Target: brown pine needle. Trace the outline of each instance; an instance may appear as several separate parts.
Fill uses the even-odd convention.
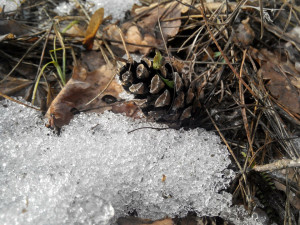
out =
[[[30,108],[31,108],[38,111],[42,111],[41,109],[34,107],[20,101],[10,97],[0,92],[0,96],[4,98],[17,103],[27,107]]]

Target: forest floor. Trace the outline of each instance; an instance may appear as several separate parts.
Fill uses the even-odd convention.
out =
[[[164,1],[142,0],[136,4],[117,8],[118,1],[103,6],[77,0],[64,3],[58,1],[26,0],[14,10],[8,12],[2,5],[0,23],[0,96],[40,111],[49,119],[47,126],[59,135],[62,127],[69,124],[75,114],[90,112],[102,113],[107,110],[137,119],[141,118],[164,124],[174,129],[185,129],[204,128],[219,135],[231,155],[232,168],[237,174],[227,191],[233,195],[233,205],[243,205],[250,214],[258,207],[268,214],[270,224],[297,224],[300,220],[300,182],[299,178],[300,154],[300,7],[299,1],[224,1],[208,3],[200,0]],[[168,219],[154,222],[130,217],[119,222],[119,224],[201,224],[192,211],[189,219]],[[203,221],[219,224],[226,223],[217,218],[202,217]],[[32,105],[16,100],[12,96],[21,96]]]

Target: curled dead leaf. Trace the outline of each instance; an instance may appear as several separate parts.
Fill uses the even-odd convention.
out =
[[[99,27],[101,24],[103,20],[104,14],[104,10],[105,9],[101,8],[97,10],[96,10],[94,14],[92,16],[87,29],[86,31],[85,38],[83,41],[83,45],[84,45],[86,49],[91,50],[93,47],[93,41],[95,36],[97,32]]]

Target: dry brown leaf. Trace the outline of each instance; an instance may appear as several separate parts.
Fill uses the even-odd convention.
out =
[[[20,78],[8,77],[4,82],[0,84],[0,92],[1,92],[6,95],[13,96],[21,96],[27,101],[31,101],[33,88],[34,88],[35,82],[32,80],[24,79]],[[42,110],[46,110],[47,108],[47,92],[48,92],[46,83],[45,82],[41,82],[37,88],[35,105],[39,106]]]
[[[175,224],[172,219],[168,218],[167,219],[159,220],[156,221],[151,224],[153,225],[175,225]],[[145,224],[140,224],[143,225],[147,225]]]
[[[155,221],[152,221],[147,219],[143,219],[135,217],[122,217],[118,219],[117,222],[118,225],[150,225],[148,224],[157,225],[175,225],[175,224],[172,219],[169,218]]]
[[[295,68],[293,64],[285,61],[275,54],[265,49],[260,50],[252,49],[250,51],[252,56],[260,63],[261,67],[258,72],[258,76],[262,78],[265,82],[265,87],[276,100],[282,105],[292,112],[300,114],[300,91],[299,86],[300,74]]]
[[[101,67],[101,66],[105,64],[105,61],[103,57],[101,52],[99,51],[82,51],[81,54],[81,64],[85,67],[83,68],[87,68],[89,72],[96,70]]]
[[[183,0],[181,1],[183,4],[187,4],[186,5],[182,5],[181,13],[187,13],[188,12],[190,8],[190,7],[188,6],[192,4],[192,0]]]
[[[88,105],[85,104],[88,102],[103,90],[108,83],[111,78],[116,72],[114,67],[107,65],[103,65],[98,69],[91,72],[87,72],[86,69],[81,66],[75,66],[73,70],[73,74],[71,78],[63,89],[53,101],[47,112],[46,116],[49,120],[49,125],[52,127],[61,127],[64,125],[68,124],[73,117],[73,111],[80,110],[86,110],[95,108],[99,108],[96,112],[102,112],[106,110],[111,108],[108,104],[103,101],[102,98],[105,95],[110,95],[119,100],[118,94],[123,90],[121,86],[115,81],[113,81],[106,91],[90,104]]]
[[[0,84],[0,92],[2,92],[4,94],[9,95],[20,94],[19,92],[26,88],[34,83],[32,80],[25,79],[19,78],[8,77],[4,82]]]
[[[66,31],[65,34],[68,34],[69,36],[80,37],[80,38],[85,37],[85,35],[84,30],[82,26],[78,24],[74,24],[71,28]]]
[[[158,6],[158,2],[156,1],[157,2],[152,2],[151,4],[147,6],[139,7],[132,8],[131,13],[135,16],[139,15],[147,11],[150,11]]]
[[[135,25],[131,23],[128,22],[123,24],[121,28],[122,30],[125,35],[125,40],[127,44],[126,46],[129,52],[139,52],[142,54],[146,54],[151,51],[151,47],[144,46],[147,45],[155,47],[157,46],[157,40],[152,35],[146,34],[142,35],[139,28]],[[112,25],[107,26],[105,30],[105,37],[110,40],[118,41],[120,43],[114,44],[113,42],[113,44],[118,46],[119,48],[124,49],[124,47],[121,43],[121,37],[120,35],[118,26],[112,24]]]
[[[156,47],[162,44],[162,38],[159,32],[155,32],[156,29],[158,31],[157,23],[158,25],[158,18],[160,18],[162,31],[164,38],[173,37],[178,33],[181,23],[181,19],[175,19],[181,16],[181,10],[183,6],[176,2],[172,2],[165,5],[157,6],[157,3],[153,4],[148,7],[135,8],[133,14],[135,14],[137,19],[133,22],[127,22],[121,25],[121,29],[125,36],[125,41],[130,44],[127,44],[127,48],[129,52],[140,52],[141,54],[145,54],[149,53],[152,47]],[[111,40],[117,41],[121,43],[121,39],[117,25],[110,25],[105,28],[105,37]],[[122,44],[116,44],[121,48],[123,48]]]
[[[0,35],[6,35],[10,33],[16,35],[16,36],[28,34],[32,32],[32,28],[17,21],[13,20],[0,20]]]
[[[139,18],[137,22],[138,26],[142,28],[147,32],[153,35],[155,35],[154,33],[154,29],[158,22],[158,18],[159,18],[161,25],[162,31],[165,38],[174,36],[178,33],[180,25],[181,25],[181,19],[176,19],[181,16],[181,11],[183,7],[183,5],[177,2],[171,2],[167,4],[154,7],[158,4],[156,3],[146,8],[142,8],[138,9],[138,14],[144,13],[146,10],[146,14]],[[149,12],[147,12],[148,9]]]
[[[126,34],[125,35],[125,41],[131,43],[135,44],[140,45],[142,44],[143,38],[137,26],[130,26],[127,30]],[[128,47],[128,51],[134,52],[138,48],[140,48],[137,46],[129,45]]]
[[[118,217],[117,224],[120,225],[135,225],[148,224],[152,224],[153,221],[152,221],[148,219],[143,219],[136,217],[120,217],[119,219]]]
[[[20,63],[15,69],[16,72],[23,77],[34,80],[36,76],[37,69],[38,68],[31,64],[28,64],[32,62],[29,62],[25,63]],[[15,62],[9,61],[9,65],[11,66],[12,69],[15,65]]]
[[[91,50],[93,47],[93,41],[95,36],[97,32],[99,27],[101,24],[103,20],[104,14],[104,10],[105,9],[101,8],[97,10],[96,10],[94,14],[92,16],[87,29],[86,31],[85,38],[83,42],[83,46],[84,45],[86,49]]]
[[[300,113],[300,100],[299,89],[292,85],[289,77],[287,77],[282,73],[280,71],[276,71],[276,65],[269,61],[264,63],[263,64],[258,72],[263,79],[267,81],[266,85],[265,85],[268,90],[269,90],[273,97],[277,99],[278,102],[286,107],[293,112],[298,113]]]
[[[181,16],[183,5],[180,4],[175,2],[171,2],[170,5],[165,13],[165,15],[161,20],[162,34],[163,32],[164,37],[174,37],[179,31],[179,30],[181,23],[181,19],[178,18]]]
[[[209,60],[214,58],[214,51],[209,47],[208,47],[203,55],[202,59],[201,60],[205,62],[205,61],[209,61]]]
[[[237,44],[242,46],[245,47],[250,46],[253,41],[255,37],[255,33],[251,27],[249,23],[249,16],[248,18],[244,20],[239,24],[237,28],[233,30],[233,41]]]
[[[235,10],[237,6],[241,7],[240,8],[240,9],[247,10],[253,10],[253,7],[259,7],[258,2],[259,1],[246,1],[243,5],[239,6],[239,3],[237,1],[235,2],[229,2],[229,1],[225,4],[221,1],[216,1],[212,2],[204,2],[204,5],[207,10],[211,12],[213,12],[220,9],[221,6],[221,11],[219,12],[226,13],[227,9],[227,5],[228,6],[228,10],[233,11]],[[199,9],[202,7],[202,3],[198,3],[194,5],[195,8]]]
[[[127,102],[121,102],[117,104],[112,105],[111,111],[115,113],[119,113],[124,114],[128,117],[135,118],[133,119],[138,119],[145,118],[145,116],[142,111],[141,108],[136,105],[135,102],[129,101]]]
[[[290,81],[292,82],[291,83],[296,87],[299,89],[300,89],[300,77],[295,77],[295,79]]]

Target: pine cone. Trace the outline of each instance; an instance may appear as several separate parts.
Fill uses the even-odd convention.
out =
[[[153,61],[146,58],[143,58],[140,63],[134,61],[132,64],[128,63],[120,70],[119,77],[125,90],[134,95],[136,99],[140,99],[144,100],[142,105],[140,106],[145,114],[145,115],[150,117],[157,121],[175,122],[193,118],[201,107],[200,100],[204,93],[205,81],[199,77],[193,77],[190,75],[188,67],[182,64],[181,66],[173,66],[168,63],[163,64],[157,69],[153,69]]]

